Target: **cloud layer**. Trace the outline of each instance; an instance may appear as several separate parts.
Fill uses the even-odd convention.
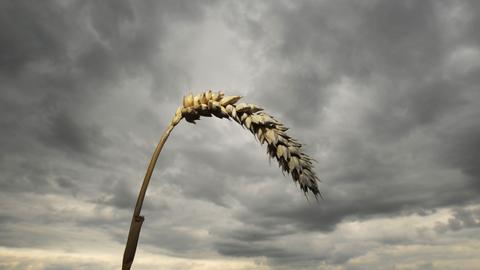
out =
[[[154,3],[128,1],[51,1],[37,3],[4,0],[0,5],[0,159],[0,269],[118,269],[135,200],[150,154],[184,94],[212,89],[243,95],[246,101],[259,104],[291,128],[288,133],[302,142],[315,160],[325,201],[307,201],[298,188],[272,164],[253,137],[233,122],[205,118],[194,125],[182,122],[173,132],[160,157],[142,212],[146,217],[135,264],[141,269],[416,269],[476,269],[480,244],[480,155],[478,150],[480,141],[480,34],[480,5],[475,1],[243,1],[165,1]]]

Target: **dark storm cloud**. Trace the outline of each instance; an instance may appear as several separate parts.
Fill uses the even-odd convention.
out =
[[[444,46],[444,30],[439,25],[440,18],[434,1],[415,2],[411,1],[374,1],[351,4],[344,1],[334,3],[306,2],[296,5],[273,5],[266,9],[274,18],[257,21],[263,29],[272,29],[279,44],[266,51],[266,57],[274,63],[266,72],[269,79],[259,82],[258,98],[265,104],[287,110],[284,116],[295,128],[302,123],[302,129],[316,124],[321,130],[323,118],[309,117],[323,106],[327,106],[333,90],[326,90],[330,84],[348,76],[367,86],[367,89],[357,89],[358,93],[371,98],[376,107],[363,113],[361,127],[368,137],[340,138],[347,146],[338,145],[342,160],[335,160],[341,164],[373,161],[370,166],[358,166],[363,169],[368,168],[366,174],[344,180],[354,183],[360,181],[373,181],[377,178],[385,179],[403,173],[404,168],[394,168],[389,172],[385,170],[387,164],[378,158],[385,143],[391,144],[403,140],[418,128],[423,127],[429,128],[449,113],[464,109],[465,104],[475,102],[468,99],[469,86],[460,81],[444,79],[441,69],[447,53],[452,49]],[[351,67],[360,66],[365,72],[357,72]],[[471,154],[463,153],[464,147],[458,155],[467,158]],[[281,76],[286,71],[299,77]],[[383,175],[377,177],[375,171],[383,171]],[[271,86],[271,78],[279,78]],[[281,97],[274,94],[278,91],[284,93]],[[365,139],[374,145],[365,144]],[[467,141],[464,145],[473,145]],[[471,138],[476,137],[470,132]]]
[[[438,136],[449,144],[442,145],[438,150],[439,157],[442,161],[450,166],[460,168],[462,172],[469,176],[472,186],[478,191],[480,188],[480,153],[475,150],[480,148],[480,126],[478,122],[479,113],[476,113],[467,117],[464,117],[461,122],[455,122],[440,131]]]
[[[33,225],[41,223],[55,223],[59,225],[70,221],[69,226],[100,226],[108,229],[105,233],[117,233],[113,225],[123,220],[135,201],[136,182],[126,177],[139,177],[121,169],[122,164],[128,163],[136,165],[144,150],[132,149],[121,141],[131,141],[130,130],[141,130],[146,122],[158,123],[158,115],[146,106],[133,116],[138,124],[136,128],[131,125],[126,129],[116,122],[110,122],[122,117],[122,112],[133,104],[122,104],[103,109],[111,99],[117,98],[117,91],[127,79],[142,76],[151,76],[154,80],[146,95],[163,101],[171,96],[178,97],[184,90],[177,86],[175,70],[169,61],[162,61],[162,46],[167,28],[176,22],[192,23],[201,19],[206,6],[182,1],[167,1],[160,3],[134,3],[127,1],[45,1],[40,4],[24,1],[1,1],[0,6],[0,85],[0,129],[0,184],[2,192],[11,192],[19,196],[32,196],[31,204],[39,203],[38,215],[25,214],[36,219],[23,217],[18,221],[15,208],[6,208],[2,214],[10,224],[1,231],[0,246],[38,246],[55,242],[54,234],[33,233],[25,239],[21,237],[28,229],[24,226],[15,226],[14,221]],[[68,211],[48,210],[50,199],[41,200],[33,194],[56,194],[88,204],[98,204],[93,217],[84,216],[73,219]],[[111,206],[119,210],[121,219],[109,219],[104,214]],[[145,209],[152,209],[153,202],[145,202]],[[155,208],[162,209],[163,204],[156,201]],[[137,90],[131,89],[132,97]],[[151,154],[150,146],[146,155]],[[127,157],[123,152],[131,152]]]
[[[0,38],[2,45],[0,60],[2,89],[0,100],[2,116],[1,120],[2,134],[0,138],[1,158],[11,168],[19,167],[19,161],[14,161],[16,154],[23,164],[21,169],[26,173],[42,170],[42,165],[36,156],[53,154],[47,148],[56,150],[71,157],[81,155],[84,162],[92,164],[93,159],[97,158],[102,149],[113,146],[104,133],[105,126],[109,126],[108,120],[101,117],[94,119],[86,118],[85,113],[101,106],[101,102],[113,96],[109,86],[118,86],[119,78],[145,72],[156,77],[163,76],[158,71],[164,68],[157,64],[164,25],[162,20],[179,20],[194,21],[201,17],[203,7],[179,1],[164,2],[161,7],[149,4],[133,5],[127,1],[77,2],[60,3],[55,1],[48,1],[38,5],[22,1],[2,1],[2,9]],[[168,95],[159,83],[151,91],[161,91],[163,95]],[[43,174],[34,173],[40,178],[45,178]],[[30,152],[35,152],[34,158],[30,156]],[[170,91],[181,91],[175,87]],[[22,178],[19,174],[14,178]]]
[[[135,6],[126,1],[78,2],[59,4],[53,0],[39,5],[24,2],[6,1],[2,3],[1,32],[2,48],[1,53],[2,79],[4,90],[1,98],[4,110],[2,125],[12,132],[30,132],[34,135],[43,131],[50,132],[48,142],[58,142],[60,147],[65,145],[81,152],[87,148],[86,142],[93,143],[101,134],[101,130],[91,130],[85,119],[76,119],[78,112],[105,96],[112,95],[105,86],[115,84],[121,76],[144,71],[161,76],[154,61],[158,55],[163,30],[158,21],[180,19],[194,20],[199,18],[202,9],[196,5],[187,5],[180,1],[167,2],[160,8],[146,4]],[[154,91],[161,91],[165,94],[159,84]],[[155,31],[159,35],[150,35]]]
[[[245,211],[237,212],[237,220],[257,226],[256,235],[268,235],[269,230],[277,224],[292,224],[300,230],[332,231],[340,221],[347,219],[366,219],[378,216],[408,215],[428,209],[468,203],[478,197],[478,192],[469,187],[478,183],[477,133],[475,123],[463,115],[470,115],[477,119],[478,96],[472,93],[477,82],[475,77],[465,73],[455,77],[445,76],[445,62],[449,54],[459,46],[471,43],[471,37],[463,35],[453,44],[445,38],[445,29],[441,26],[444,19],[439,11],[439,4],[432,1],[368,1],[353,4],[345,1],[329,2],[310,2],[268,5],[260,11],[264,16],[254,17],[244,13],[244,24],[237,25],[240,32],[246,32],[257,41],[254,46],[268,62],[256,82],[252,100],[282,114],[282,119],[295,130],[306,130],[302,135],[308,134],[307,141],[314,141],[318,149],[330,146],[330,167],[319,165],[326,183],[322,186],[327,198],[318,205],[307,205],[303,203],[275,204],[280,200],[274,193],[262,194],[261,198],[242,194],[237,197],[246,207]],[[352,135],[326,129],[324,108],[328,108],[337,93],[333,87],[345,78],[350,78],[363,86],[353,90],[373,103],[373,107],[360,112],[358,125],[352,127],[344,126]],[[441,157],[449,163],[451,168],[461,170],[465,175],[456,179],[439,172],[437,151],[441,151]],[[251,236],[249,232],[236,230],[230,233],[230,239],[244,239],[246,245]],[[226,252],[249,255],[239,242],[237,249],[229,244]],[[409,163],[411,157],[420,160],[433,161],[424,167]],[[410,141],[420,147],[404,148],[405,142]],[[422,131],[435,140],[435,144],[429,144]],[[477,10],[474,3],[466,3],[471,9]],[[411,171],[419,173],[418,177],[412,177]],[[472,21],[478,20],[478,14],[474,14]],[[453,114],[464,120],[454,120]],[[321,143],[326,138],[331,142]],[[478,49],[478,41],[473,46]]]
[[[477,30],[480,25],[480,16],[478,16],[478,10],[480,10],[480,5],[478,1],[470,0],[469,1],[465,1],[465,3],[460,3],[464,5],[466,5],[465,6],[469,12],[468,11],[468,16],[471,16],[469,23],[465,32],[462,36],[465,40],[466,41],[470,43],[476,44],[480,43],[480,35]]]
[[[274,269],[316,269],[326,264],[345,266],[349,260],[390,245],[429,244],[427,240],[401,235],[388,235],[371,239],[347,239],[335,234],[343,222],[422,215],[427,219],[441,207],[455,207],[454,217],[432,229],[440,235],[478,229],[478,211],[463,208],[470,203],[478,203],[479,178],[478,149],[480,130],[477,121],[479,115],[478,74],[480,16],[478,2],[414,1],[393,1],[346,1],[258,2],[170,1],[155,2],[111,1],[45,1],[40,4],[21,1],[3,1],[0,5],[0,190],[1,213],[0,245],[10,247],[54,247],[57,239],[64,238],[73,246],[85,236],[69,235],[67,231],[95,230],[114,242],[123,244],[136,195],[154,146],[185,91],[197,92],[204,89],[183,89],[199,79],[190,66],[211,67],[204,55],[228,59],[227,53],[236,52],[253,80],[245,101],[259,104],[291,128],[290,134],[306,144],[306,151],[320,162],[315,165],[326,200],[307,201],[288,177],[283,177],[273,161],[269,167],[264,150],[245,129],[206,118],[194,127],[185,122],[177,126],[160,156],[144,207],[146,218],[141,240],[146,249],[178,257],[197,258],[206,251],[234,257],[265,257]],[[233,51],[223,51],[214,46],[225,39]],[[448,12],[457,8],[466,15],[458,19]],[[203,34],[211,34],[215,40],[198,42]],[[236,75],[225,71],[219,75],[233,81]],[[45,267],[68,268],[70,263],[60,263]],[[320,249],[313,238],[322,236]],[[218,24],[229,29],[217,30]]]
[[[26,63],[40,58],[56,60],[60,60],[65,53],[64,38],[64,34],[68,33],[68,27],[73,25],[67,19],[69,14],[63,13],[59,7],[52,2],[37,6],[26,2],[7,1],[3,1],[1,5],[2,14],[1,19],[1,33],[0,40],[2,41],[1,62],[0,66],[3,74],[16,75],[23,70]],[[43,20],[43,23],[37,20]]]
[[[326,248],[316,248],[300,243],[288,242],[278,243],[270,241],[264,241],[267,239],[258,239],[254,241],[245,241],[238,239],[232,239],[228,240],[221,240],[213,244],[220,254],[237,257],[253,257],[264,256],[268,259],[270,264],[276,269],[288,269],[292,267],[303,269],[315,268],[324,263],[336,265],[340,265],[355,257],[365,254],[370,244],[349,243],[348,245],[333,248],[329,243],[325,243]],[[286,235],[277,235],[281,237]]]
[[[280,248],[277,248],[273,246],[268,246],[252,245],[245,243],[232,243],[224,242],[222,243],[216,243],[215,247],[218,251],[220,253],[224,255],[232,256],[257,257],[260,255],[262,256],[278,258],[279,257],[291,257],[295,255]]]
[[[446,51],[442,46],[442,30],[438,25],[439,16],[435,12],[434,1],[411,2],[385,1],[378,2],[372,1],[350,4],[346,0],[333,3],[307,2],[291,7],[272,5],[270,13],[279,24],[274,26],[270,20],[257,22],[264,28],[268,27],[279,33],[275,38],[279,44],[266,52],[272,64],[265,75],[276,80],[260,81],[258,87],[261,91],[257,92],[262,103],[287,109],[284,116],[297,125],[307,126],[311,124],[311,116],[327,104],[330,96],[327,86],[346,76],[356,78],[372,87],[380,87],[378,104],[380,108],[370,115],[371,120],[366,129],[373,128],[374,135],[389,137],[405,132],[416,125],[432,121],[440,110],[447,110],[454,102],[461,92],[452,90],[451,82],[442,81],[437,73]],[[388,85],[376,85],[375,78],[383,78]],[[408,115],[396,115],[401,110],[408,110]],[[286,94],[280,98],[275,95],[276,90]]]
[[[461,90],[457,90],[458,86],[451,82],[445,81],[440,78],[436,81],[430,82],[415,81],[406,85],[399,83],[399,85],[385,85],[385,87],[391,87],[395,88],[396,94],[386,93],[382,93],[376,111],[370,113],[366,116],[365,123],[369,129],[372,136],[376,136],[380,139],[388,142],[400,139],[418,126],[428,125],[433,123],[454,108],[462,105],[463,101]]]
[[[276,226],[278,227],[271,226],[268,231],[264,230],[261,228],[255,226],[251,226],[246,228],[242,228],[229,232],[228,236],[236,240],[251,242],[271,240],[279,236],[284,236],[292,234],[295,232],[292,228],[285,228],[281,226]]]
[[[66,114],[61,114],[51,118],[51,124],[46,128],[49,133],[45,135],[45,141],[50,145],[60,148],[64,151],[69,151],[83,153],[93,151],[95,147],[100,147],[104,146],[107,140],[101,133],[100,127],[82,127]]]

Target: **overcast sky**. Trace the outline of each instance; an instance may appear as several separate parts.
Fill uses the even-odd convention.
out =
[[[377,269],[478,269],[480,254],[480,1],[337,1],[7,1],[0,1],[0,269],[119,269],[136,196],[154,148],[185,93],[211,89],[244,96],[245,102],[258,104],[290,128],[289,134],[305,144],[306,152],[319,162],[314,165],[325,200],[307,200],[299,189],[272,161],[270,165],[265,150],[250,133],[233,122],[206,117],[195,124],[180,122],[165,145],[150,185],[142,214],[146,216],[133,269],[198,270]]]

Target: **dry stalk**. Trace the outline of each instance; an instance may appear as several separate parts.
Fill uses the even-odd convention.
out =
[[[123,259],[122,270],[129,270],[133,262],[141,228],[144,218],[140,214],[147,188],[157,160],[163,146],[174,127],[184,118],[189,122],[194,123],[202,116],[232,119],[252,132],[262,145],[267,142],[267,152],[270,158],[276,159],[283,172],[290,173],[294,182],[299,184],[305,195],[310,191],[317,199],[321,194],[318,188],[318,178],[313,170],[312,159],[303,152],[301,144],[286,133],[288,129],[261,108],[253,104],[237,103],[241,98],[240,96],[224,96],[224,92],[216,92],[208,91],[195,96],[189,94],[183,98],[183,105],[178,108],[173,119],[162,136],[153,154],[140,191],[137,200],[132,219]]]

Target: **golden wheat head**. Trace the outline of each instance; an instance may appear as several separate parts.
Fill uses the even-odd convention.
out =
[[[178,108],[174,119],[177,123],[184,117],[189,123],[194,123],[202,116],[232,119],[252,132],[263,146],[266,141],[269,157],[276,159],[283,172],[290,173],[294,182],[299,183],[300,187],[305,194],[309,191],[313,193],[316,198],[321,195],[317,183],[319,180],[314,171],[312,163],[313,159],[303,152],[301,144],[286,133],[288,129],[281,123],[268,114],[264,112],[262,108],[252,104],[241,103],[237,104],[237,101],[241,99],[241,96],[224,96],[224,92],[216,92],[209,91],[196,95],[189,94],[183,98],[183,106]]]

